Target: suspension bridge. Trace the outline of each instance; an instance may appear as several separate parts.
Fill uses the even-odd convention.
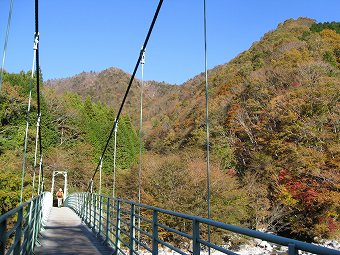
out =
[[[204,254],[209,253],[238,255],[225,241],[212,240],[210,235],[213,231],[223,237],[227,232],[269,242],[279,247],[282,254],[296,255],[303,251],[315,254],[340,255],[339,251],[316,245],[296,240],[232,225],[212,220],[210,212],[210,180],[209,145],[209,107],[207,65],[206,21],[206,4],[204,0],[204,34],[205,56],[206,122],[207,195],[207,218],[166,210],[141,203],[141,159],[142,151],[140,147],[140,158],[138,182],[138,202],[116,198],[114,190],[111,197],[93,193],[93,182],[97,172],[101,173],[102,164],[110,141],[114,136],[116,150],[116,137],[118,122],[126,99],[139,66],[141,65],[143,78],[144,53],[163,2],[160,0],[144,42],[126,91],[99,161],[85,192],[67,194],[67,172],[53,172],[53,176],[51,192],[46,192],[44,185],[43,154],[41,128],[40,88],[39,79],[36,79],[37,95],[37,116],[32,199],[26,202],[23,201],[23,189],[27,158],[26,157],[28,138],[28,131],[34,73],[39,77],[39,32],[38,19],[39,15],[38,0],[35,0],[35,21],[34,50],[28,107],[22,169],[22,180],[20,202],[19,206],[0,216],[0,255],[9,254],[144,254],[158,254],[165,251],[175,254]],[[64,196],[64,207],[59,208],[53,207],[54,185],[54,176],[61,174],[65,177]],[[13,2],[11,1],[0,80],[1,87]],[[140,133],[140,144],[142,144],[142,106],[143,86],[141,86]],[[173,235],[182,240],[181,244],[171,242]],[[171,222],[181,222],[180,226],[171,224]],[[37,194],[35,194],[35,185],[37,185]],[[38,177],[38,184],[34,183]]]

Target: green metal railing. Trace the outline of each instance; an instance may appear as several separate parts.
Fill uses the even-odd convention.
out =
[[[112,198],[100,195],[87,193],[76,193],[69,196],[66,200],[65,204],[74,210],[90,228],[99,239],[116,249],[114,254],[140,254],[141,249],[151,252],[153,254],[158,254],[160,245],[180,254],[190,254],[199,255],[201,251],[209,249],[218,251],[226,254],[237,255],[237,253],[228,248],[227,242],[223,241],[223,237],[236,234],[259,239],[273,243],[280,246],[285,246],[288,255],[298,255],[300,250],[315,254],[334,255],[340,255],[340,251],[333,250],[328,248],[274,235],[223,223],[200,217],[180,213],[120,199]],[[212,233],[217,233],[221,238],[208,242],[207,237],[207,229],[211,229]],[[180,240],[182,245],[176,245],[173,240]],[[141,227],[139,228],[136,222],[139,218],[141,222]],[[183,249],[183,243],[191,244],[187,247]]]
[[[45,193],[38,196],[22,204],[16,208],[0,216],[0,255],[19,254],[32,254],[38,235],[42,225],[42,204]]]

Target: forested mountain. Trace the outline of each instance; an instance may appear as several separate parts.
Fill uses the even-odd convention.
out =
[[[244,186],[251,186],[250,205],[253,209],[253,226],[266,228],[271,225],[274,229],[304,238],[316,235],[327,235],[335,231],[339,234],[339,224],[338,220],[340,199],[339,188],[340,176],[339,145],[340,35],[336,30],[322,24],[315,24],[313,20],[303,18],[296,20],[289,20],[279,25],[277,29],[266,34],[248,50],[242,53],[227,64],[219,66],[209,71],[211,147],[214,160],[226,172],[236,172]],[[176,107],[166,113],[167,119],[158,126],[147,139],[147,147],[164,153],[170,148],[181,150],[190,147],[204,147],[205,140],[204,107],[204,88],[203,75],[200,75],[182,85],[185,91],[174,101],[183,107]]]
[[[119,107],[131,77],[129,74],[117,68],[109,68],[101,72],[85,72],[69,78],[50,80],[46,81],[45,85],[52,88],[59,93],[67,91],[76,93],[82,96],[83,99],[89,97],[95,102],[101,102],[108,105],[117,111]],[[146,110],[150,109],[151,112],[146,112],[146,115],[153,115],[156,113],[166,111],[162,109],[164,101],[168,100],[170,94],[179,92],[180,88],[178,86],[172,85],[163,82],[149,81],[144,82],[144,105],[147,106]],[[134,118],[136,127],[138,123],[138,117],[140,105],[140,93],[141,81],[135,78],[123,111]]]
[[[50,189],[52,170],[62,171],[67,170],[70,177],[69,184],[70,191],[81,190],[86,190],[87,186],[100,157],[113,123],[115,114],[113,109],[101,103],[93,103],[89,97],[84,100],[78,95],[70,93],[59,95],[48,88],[44,88],[42,100],[42,133],[44,166],[46,189]],[[21,183],[22,154],[25,129],[28,95],[31,74],[23,72],[19,74],[5,73],[0,100],[0,163],[1,167],[0,182],[0,208],[2,213],[10,209],[18,203]],[[136,164],[136,156],[139,151],[139,141],[129,117],[123,116],[119,122],[119,133],[117,137],[117,146],[119,150],[117,157],[117,166],[120,170],[129,169]],[[30,198],[32,194],[32,185],[36,114],[36,100],[34,95],[32,99],[31,112],[29,121],[30,125],[28,136],[28,151],[24,194],[26,199]],[[108,195],[111,188],[113,161],[113,140],[108,149],[108,153],[104,160],[103,170],[105,175],[104,190]],[[63,178],[56,178],[56,187],[63,187]],[[106,188],[107,184],[111,186]]]
[[[209,71],[210,115],[212,170],[212,218],[226,222],[256,229],[268,230],[292,237],[311,241],[314,237],[331,238],[340,238],[339,216],[340,212],[340,152],[339,148],[340,110],[340,34],[338,22],[318,23],[305,17],[295,20],[288,20],[266,34],[248,50],[240,54],[228,63],[216,67]],[[206,216],[205,121],[204,75],[200,74],[180,86],[147,81],[145,88],[144,115],[144,146],[142,188],[142,202],[165,208],[198,215]],[[53,170],[66,169],[70,170],[71,186],[74,191],[85,188],[97,162],[108,132],[113,123],[114,114],[124,94],[130,75],[118,69],[110,68],[100,73],[83,73],[71,78],[46,81],[44,90],[45,117],[45,129],[42,133],[47,134],[45,162],[46,176]],[[17,80],[7,78],[1,96],[0,163],[7,166],[6,174],[18,175],[20,166],[25,104],[24,91]],[[139,108],[140,81],[136,80],[124,111],[124,117],[119,123],[118,153],[119,157],[118,196],[136,200],[138,140],[137,136]],[[112,144],[104,162],[106,193],[111,188],[112,174]],[[0,184],[10,190],[3,178]],[[23,74],[11,77],[28,77]],[[13,126],[21,126],[17,131]]]

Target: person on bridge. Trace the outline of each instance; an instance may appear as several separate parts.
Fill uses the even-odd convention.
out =
[[[58,192],[56,194],[58,202],[58,207],[60,208],[62,204],[63,200],[63,196],[64,196],[63,192],[61,188],[59,188]]]

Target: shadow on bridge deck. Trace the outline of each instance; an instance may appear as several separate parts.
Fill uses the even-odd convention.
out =
[[[41,234],[39,240],[42,245],[35,247],[34,252],[36,254],[56,254],[61,255],[78,254],[98,254],[102,255],[111,254],[115,251],[110,247],[103,245],[101,241],[96,238],[91,230],[86,225],[82,224],[81,219],[69,208],[64,207],[60,208],[53,207],[49,216],[48,221]]]

